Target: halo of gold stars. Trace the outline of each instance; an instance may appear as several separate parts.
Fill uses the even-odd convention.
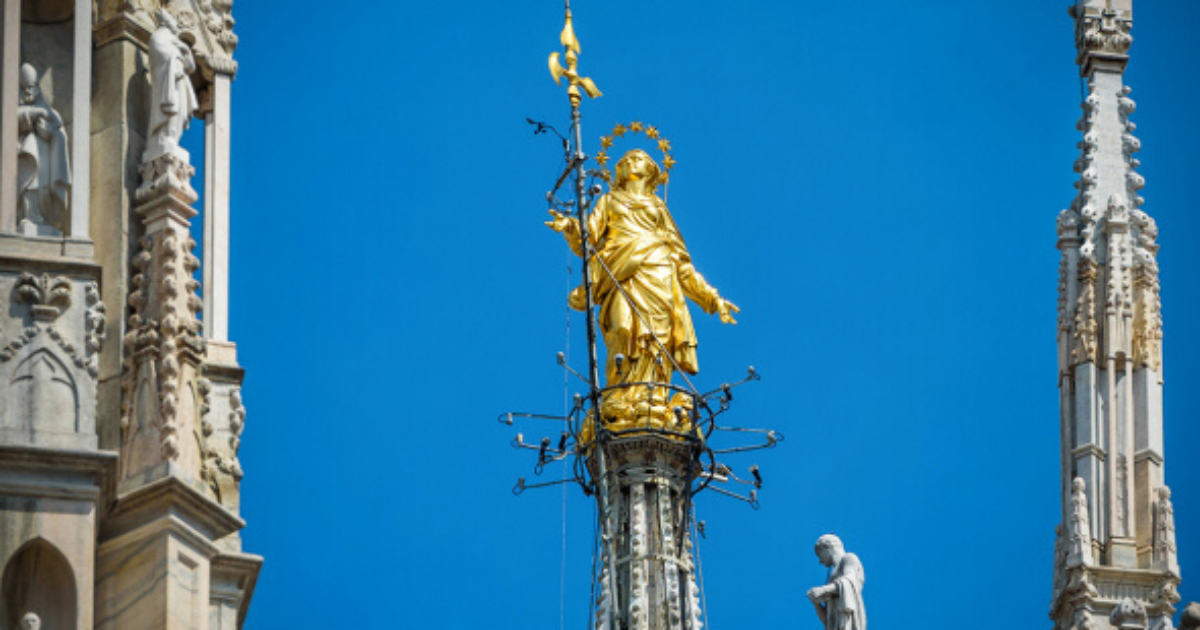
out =
[[[629,133],[645,135],[649,139],[657,142],[658,149],[662,152],[663,156],[661,164],[662,171],[656,185],[661,186],[667,183],[670,171],[676,163],[670,153],[671,146],[669,140],[662,136],[657,128],[637,121],[625,125],[617,123],[610,134],[601,138],[601,150],[595,157],[596,162],[601,168],[601,176],[606,183],[611,183],[612,174],[606,165],[609,159],[608,150],[613,146],[615,138],[620,138]]]

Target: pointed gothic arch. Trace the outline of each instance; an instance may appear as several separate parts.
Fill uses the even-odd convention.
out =
[[[41,618],[44,628],[57,628],[72,629],[78,626],[77,586],[69,561],[54,545],[42,538],[37,538],[26,543],[11,558],[5,567],[0,582],[0,601],[3,605],[3,619],[5,628],[19,628],[20,619],[28,612],[34,612]]]
[[[33,351],[21,361],[13,372],[7,388],[9,402],[2,427],[27,432],[31,441],[37,432],[70,433],[79,432],[79,394],[76,381],[69,366],[49,348],[45,347]]]

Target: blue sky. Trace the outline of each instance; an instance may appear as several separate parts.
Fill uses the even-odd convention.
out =
[[[740,471],[757,462],[765,477],[760,510],[708,493],[697,502],[708,536],[699,542],[710,627],[819,627],[803,592],[824,579],[811,545],[823,532],[837,532],[866,565],[865,597],[873,627],[1046,627],[1059,482],[1055,333],[1057,266],[1054,217],[1073,197],[1080,90],[1066,1],[962,2],[576,2],[582,69],[606,94],[585,104],[584,135],[589,151],[616,122],[647,121],[671,140],[676,161],[668,201],[699,270],[743,311],[732,328],[696,310],[701,390],[738,378],[753,364],[764,379],[739,391],[730,422],[779,429],[788,439],[777,449],[729,460]],[[531,458],[507,446],[519,429],[532,439],[554,427],[507,428],[494,420],[505,410],[560,412],[567,393],[554,353],[564,349],[583,368],[583,318],[573,314],[568,338],[565,299],[578,268],[559,236],[544,228],[544,196],[561,168],[558,145],[532,133],[527,117],[568,128],[567,100],[545,69],[563,23],[556,1],[427,3],[371,1],[342,5],[296,0],[285,10],[268,3],[237,3],[240,72],[234,85],[231,332],[248,373],[243,394],[249,413],[242,446],[244,547],[267,558],[248,620],[250,628],[403,627],[580,628],[586,623],[593,533],[592,502],[574,487],[511,495],[517,476],[531,477]],[[1159,222],[1165,326],[1167,478],[1174,491],[1185,601],[1200,597],[1200,461],[1191,454],[1200,442],[1200,297],[1200,226],[1194,201],[1199,4],[1138,2],[1128,83],[1133,88],[1148,211]]]

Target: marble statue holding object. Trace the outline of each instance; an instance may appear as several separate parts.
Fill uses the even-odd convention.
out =
[[[147,163],[166,155],[175,156],[185,163],[189,161],[189,154],[178,145],[184,130],[189,127],[191,118],[198,107],[198,101],[190,76],[196,69],[196,62],[190,46],[179,37],[180,27],[175,17],[167,11],[160,9],[157,13],[159,25],[149,40],[149,53],[152,96],[149,131],[142,163]]]
[[[862,594],[864,579],[863,565],[855,554],[845,552],[841,540],[833,534],[825,534],[816,541],[815,550],[821,564],[829,568],[826,584],[809,589],[807,594],[826,630],[866,630],[866,617]]]
[[[22,617],[21,626],[21,630],[41,630],[42,624],[40,617],[36,613],[28,612]]]
[[[39,86],[39,77],[35,67],[24,63],[20,70],[20,101],[18,107],[18,202],[21,217],[20,224],[22,233],[31,236],[61,236],[61,232],[52,225],[69,223],[69,210],[71,187],[71,177],[68,155],[68,142],[62,118],[46,101]]]

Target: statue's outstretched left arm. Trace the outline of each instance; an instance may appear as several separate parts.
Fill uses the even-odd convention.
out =
[[[731,302],[720,296],[719,292],[704,279],[695,269],[686,254],[678,256],[677,265],[680,283],[686,296],[697,304],[708,314],[718,313],[722,323],[733,324],[737,323],[732,314],[740,312],[740,308]]]

